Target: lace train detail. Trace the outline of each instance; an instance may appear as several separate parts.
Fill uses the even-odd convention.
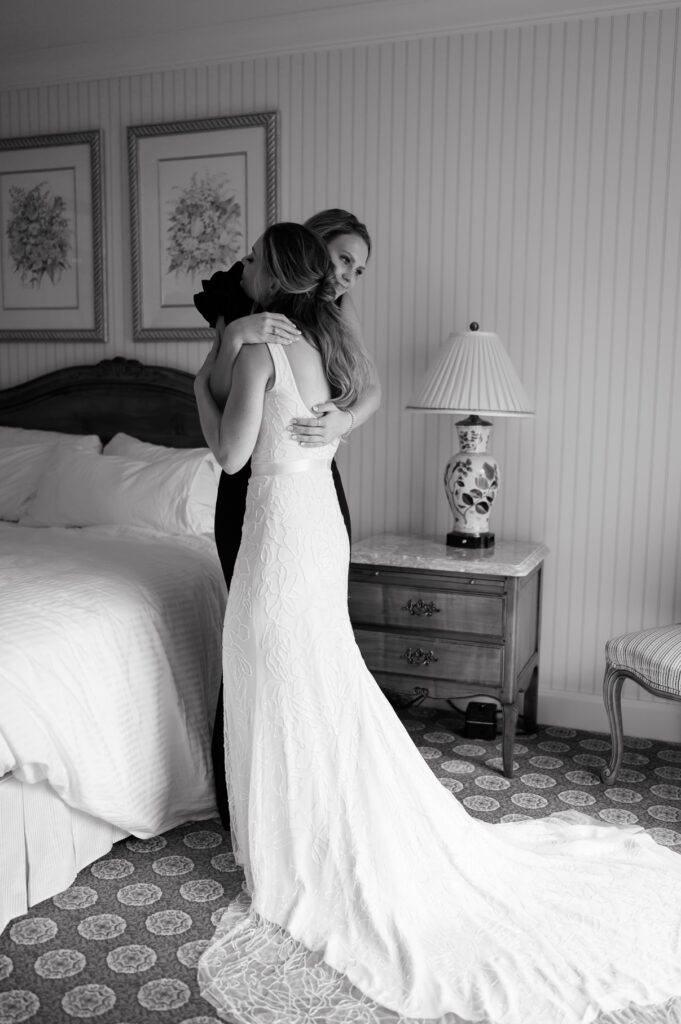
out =
[[[351,984],[348,978],[326,964],[321,954],[312,952],[293,939],[287,931],[252,914],[250,898],[245,894],[230,904],[220,920],[210,948],[202,957],[199,966],[199,983],[203,997],[215,1007],[221,1017],[232,1024],[379,1024],[497,1024],[488,1017],[465,1018],[451,1012],[437,1018],[406,1017],[379,1005]],[[651,1006],[633,1005],[611,1012],[592,1011],[581,1019],[584,1024],[681,1024],[681,999],[672,998],[664,1003]],[[543,1024],[561,1024],[572,1017],[553,1017],[543,1019]]]
[[[223,649],[226,769],[235,857],[244,869],[248,894],[228,908],[198,966],[201,991],[227,1021],[244,1024],[566,1024],[681,1024],[681,858],[637,828],[610,826],[574,814],[496,825],[476,821],[435,777],[366,668],[356,644],[347,609],[348,542],[329,469],[252,477],[242,537],[227,607]],[[290,418],[306,414],[282,348],[271,346],[277,380],[265,399],[263,423],[253,459],[260,464],[299,460],[300,450],[285,434]],[[328,446],[314,451],[326,463],[334,452]]]

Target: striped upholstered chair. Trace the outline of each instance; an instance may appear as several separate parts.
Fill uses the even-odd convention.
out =
[[[681,700],[681,623],[626,634],[609,640],[606,644],[606,667],[603,685],[603,695],[611,732],[612,750],[610,764],[600,773],[604,782],[614,782],[620,769],[623,751],[623,730],[621,708],[621,690],[625,679],[630,679],[655,696],[675,700]]]

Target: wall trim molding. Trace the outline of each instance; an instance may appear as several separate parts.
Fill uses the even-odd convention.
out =
[[[607,718],[601,696],[563,691],[542,691],[540,686],[539,698],[538,719],[541,724],[591,731],[609,733]],[[622,714],[625,735],[676,743],[681,740],[681,703],[661,700],[639,700],[625,697],[622,701]]]
[[[427,37],[620,14],[637,14],[677,7],[679,0],[518,0],[512,6],[512,16],[507,0],[472,0],[454,5],[450,0],[372,0],[362,3],[341,3],[326,9],[243,18],[167,33],[146,34],[86,44],[54,46],[29,51],[3,54],[0,63],[0,89],[25,88],[92,79],[100,79],[291,53]]]

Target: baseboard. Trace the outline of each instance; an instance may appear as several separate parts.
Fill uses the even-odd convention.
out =
[[[598,695],[591,695],[562,691],[543,691],[539,690],[538,719],[540,724],[566,727],[598,732],[610,732],[602,698]],[[622,698],[622,712],[624,735],[681,743],[681,702],[658,700],[641,700]]]

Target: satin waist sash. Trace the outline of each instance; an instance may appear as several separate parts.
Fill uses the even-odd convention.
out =
[[[251,477],[286,475],[303,472],[318,470],[328,470],[331,465],[331,459],[300,459],[294,460],[252,463],[251,468]]]

